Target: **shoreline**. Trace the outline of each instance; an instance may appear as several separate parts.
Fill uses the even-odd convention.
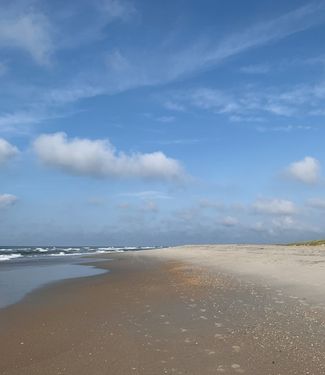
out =
[[[57,283],[64,282],[71,279],[76,279],[98,275],[109,271],[95,266],[95,262],[101,261],[92,259],[92,265],[86,258],[78,257],[68,259],[32,259],[12,263],[0,264],[0,310],[6,307],[20,302],[27,296],[35,292],[39,289],[49,287]]]
[[[0,364],[0,375],[49,374],[146,374],[214,374],[218,373],[235,374],[323,374],[325,370],[325,313],[323,309],[290,294],[285,282],[280,290],[276,279],[269,283],[261,280],[271,280],[263,268],[264,278],[258,272],[253,276],[249,257],[264,249],[233,249],[237,262],[230,260],[234,255],[221,244],[216,247],[186,247],[130,253],[109,254],[110,261],[105,261],[105,257],[97,256],[104,261],[86,264],[101,268],[109,268],[111,272],[96,276],[67,280],[36,290],[21,301],[0,311],[1,350],[3,359]],[[240,252],[248,264],[241,264],[241,272],[237,272]],[[323,257],[316,252],[313,257]],[[275,257],[270,252],[267,257]],[[231,262],[233,270],[228,269]],[[315,263],[318,268],[321,263]]]

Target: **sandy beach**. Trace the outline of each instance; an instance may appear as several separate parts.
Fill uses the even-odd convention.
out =
[[[111,273],[59,282],[35,291],[16,304],[0,310],[0,375],[49,374],[145,374],[262,374],[325,374],[325,274],[324,270],[325,248],[248,245],[211,245],[206,246],[186,246],[166,249],[110,254],[111,261],[95,262],[96,267],[109,269]]]

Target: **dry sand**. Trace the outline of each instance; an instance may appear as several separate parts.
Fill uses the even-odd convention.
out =
[[[315,304],[325,306],[325,246],[312,247],[308,246],[253,245],[195,245],[191,246],[183,246],[156,251],[147,252],[142,255],[171,260],[179,260],[191,264],[207,267],[211,270],[219,270],[229,271],[241,276],[247,276],[251,279],[257,279],[261,282],[265,282],[275,287],[278,286],[292,292],[298,297],[302,297]]]
[[[22,302],[0,311],[0,375],[73,374],[88,375],[111,374],[141,374],[145,375],[174,374],[208,375],[213,374],[325,374],[325,312],[323,308],[325,289],[323,267],[325,252],[321,249],[262,246],[191,246],[168,249],[110,255],[116,261],[100,263],[100,267],[112,269],[109,274],[60,283],[33,293]]]

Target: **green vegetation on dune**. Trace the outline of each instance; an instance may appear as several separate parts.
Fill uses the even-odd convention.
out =
[[[325,239],[320,239],[322,240],[314,240],[300,242],[290,243],[289,242],[288,246],[314,246],[325,245]]]

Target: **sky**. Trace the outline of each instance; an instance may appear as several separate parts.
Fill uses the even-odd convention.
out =
[[[325,238],[325,46],[325,1],[207,0],[80,0],[71,2],[43,0],[0,0],[0,241],[2,245],[116,245],[143,246],[194,243],[273,243]]]

